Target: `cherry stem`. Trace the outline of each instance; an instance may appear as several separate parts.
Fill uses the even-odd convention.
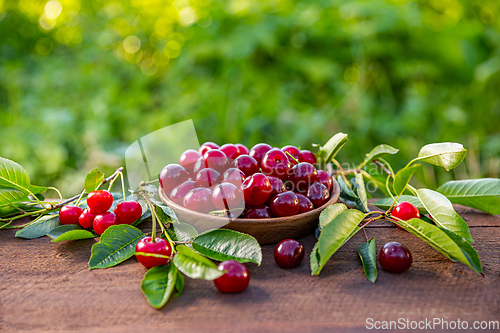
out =
[[[121,171],[120,175],[122,188],[123,200],[124,201],[126,201],[126,195],[125,186],[123,173]]]
[[[345,171],[343,167],[341,165],[336,159],[332,159],[332,162],[336,165],[343,180],[347,187],[351,188],[350,183],[345,176]]]
[[[287,151],[286,153],[285,151],[285,154],[292,158],[297,164],[301,163],[298,161],[300,160],[298,160]]]
[[[367,242],[369,241],[366,231],[366,229],[365,228],[361,229],[363,230],[365,238]]]
[[[152,213],[152,232],[151,242],[154,243],[156,239],[156,214],[154,213]],[[149,209],[150,207],[151,212],[155,211],[154,210],[148,202]]]

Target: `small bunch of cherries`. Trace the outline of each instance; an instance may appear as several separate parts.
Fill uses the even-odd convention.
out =
[[[169,164],[162,169],[159,176],[159,182],[164,192],[175,203],[197,212],[206,213],[222,210],[227,217],[236,218],[244,211],[243,218],[256,219],[289,216],[308,212],[325,204],[330,198],[334,180],[328,172],[316,169],[317,160],[314,154],[307,150],[301,150],[289,145],[279,149],[264,143],[257,144],[250,149],[241,144],[225,144],[220,146],[212,142],[206,142],[200,146],[198,151],[190,149],[182,153],[179,159],[179,164]]]
[[[142,214],[142,208],[138,202],[134,201],[122,201],[116,206],[113,213],[108,211],[113,206],[113,196],[109,191],[103,190],[97,190],[89,193],[87,197],[87,207],[84,211],[80,206],[69,205],[63,206],[59,212],[59,219],[62,224],[75,224],[87,229],[92,228],[99,236],[109,227],[113,225],[126,224],[131,224],[140,218]]]

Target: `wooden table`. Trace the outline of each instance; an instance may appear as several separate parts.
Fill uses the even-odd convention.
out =
[[[0,231],[1,252],[0,331],[152,332],[174,330],[205,332],[264,332],[268,331],[291,332],[330,332],[336,330],[351,332],[365,332],[370,323],[402,320],[418,321],[442,318],[447,321],[468,321],[469,327],[476,321],[500,321],[500,216],[491,216],[459,206],[458,211],[469,224],[485,273],[484,279],[464,265],[452,262],[415,237],[387,222],[382,222],[367,229],[368,237],[376,236],[377,251],[387,241],[398,241],[407,246],[413,254],[413,266],[403,274],[388,273],[379,267],[378,280],[374,285],[365,278],[356,250],[358,245],[365,240],[362,233],[358,234],[334,255],[319,276],[310,276],[309,254],[315,242],[313,234],[300,239],[306,250],[306,257],[299,267],[289,270],[280,269],[273,261],[273,245],[263,246],[263,264],[259,267],[248,263],[251,279],[250,287],[242,294],[220,294],[211,282],[187,279],[184,294],[172,300],[159,312],[148,305],[140,289],[140,282],[146,270],[133,258],[114,268],[89,271],[87,263],[94,240],[53,243],[46,237],[30,241],[14,237],[14,230]]]

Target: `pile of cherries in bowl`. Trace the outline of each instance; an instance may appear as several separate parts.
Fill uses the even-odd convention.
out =
[[[234,218],[240,216],[247,219],[258,219],[289,216],[305,213],[325,204],[330,198],[334,180],[328,172],[316,169],[317,161],[315,155],[307,150],[301,150],[289,145],[279,149],[264,143],[257,144],[250,149],[241,144],[225,144],[220,146],[212,142],[206,142],[200,146],[198,151],[190,149],[182,153],[179,159],[179,164],[169,164],[162,169],[159,175],[159,182],[165,194],[172,201],[193,211],[203,213],[218,212],[227,217]]]

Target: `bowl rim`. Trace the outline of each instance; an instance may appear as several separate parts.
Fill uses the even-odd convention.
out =
[[[174,202],[166,195],[161,186],[159,186],[159,196],[164,203],[172,207],[172,209],[181,211],[198,217],[199,218],[206,218],[218,220],[220,219],[229,220],[229,223],[234,224],[269,224],[284,223],[304,218],[307,218],[319,213],[329,206],[337,202],[340,196],[341,189],[337,181],[332,178],[333,180],[331,196],[329,200],[323,205],[308,212],[291,216],[267,218],[261,219],[248,219],[240,218],[230,219],[223,217],[215,216],[193,211],[183,206],[179,205]]]

